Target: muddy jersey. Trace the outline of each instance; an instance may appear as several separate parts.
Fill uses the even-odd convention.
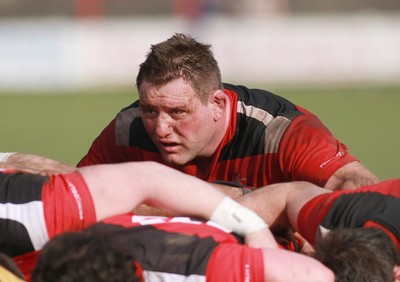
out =
[[[363,187],[356,190],[340,191],[319,195],[306,203],[299,213],[298,220],[299,231],[310,243],[314,244],[316,237],[337,228],[378,227],[386,232],[394,241],[400,247],[400,179],[387,180],[373,185]]]
[[[323,187],[329,178],[336,170],[356,159],[349,152],[346,146],[336,139],[315,115],[283,98],[266,91],[257,89],[249,89],[243,86],[224,84],[224,90],[230,100],[231,110],[230,125],[221,143],[210,160],[206,170],[200,170],[195,160],[177,169],[207,181],[222,180],[239,183],[244,186],[256,188],[274,183],[298,180],[309,181]],[[153,161],[164,163],[161,155],[144,128],[138,100],[131,105],[123,109],[102,132],[93,143],[87,154],[77,166],[83,166],[104,163],[115,163],[133,161]]]

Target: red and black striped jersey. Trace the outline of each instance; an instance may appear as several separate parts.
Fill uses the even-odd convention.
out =
[[[300,233],[311,243],[314,244],[317,234],[327,232],[339,228],[377,227],[383,230],[396,242],[398,247],[400,247],[400,179],[391,179],[373,185],[367,186],[353,190],[347,190],[337,191],[320,195],[307,202],[301,210],[298,216],[298,225]]]
[[[201,221],[185,217],[172,217],[138,216],[130,214],[126,214],[110,218],[89,228],[86,232],[91,232],[108,236],[121,247],[130,254],[141,267],[144,281],[259,281],[263,280],[263,260],[260,249],[253,249],[241,244],[244,238],[233,235],[225,229],[214,223]],[[246,275],[250,278],[245,279]]]
[[[355,159],[349,152],[346,146],[336,139],[315,115],[283,98],[267,91],[228,84],[224,84],[224,90],[231,102],[231,115],[229,127],[221,143],[210,160],[206,172],[200,170],[195,160],[180,167],[176,168],[188,174],[196,176],[207,181],[221,180],[239,183],[245,186],[256,188],[274,183],[290,181],[309,181],[323,187],[329,178],[337,170]],[[77,166],[83,166],[104,163],[113,163],[133,161],[154,161],[165,164],[161,155],[144,128],[138,100],[121,111],[102,132],[93,143],[87,154]]]
[[[36,214],[36,210],[43,210],[42,199],[42,189],[44,182],[49,178],[46,176],[28,174],[12,171],[0,171],[0,251],[10,256],[14,256],[33,251],[38,248],[38,245],[45,243],[48,234],[42,229],[46,227]],[[30,236],[36,236],[36,238],[43,238],[43,240],[32,241]]]

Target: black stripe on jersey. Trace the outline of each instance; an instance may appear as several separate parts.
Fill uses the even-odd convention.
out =
[[[254,119],[247,117],[243,115],[238,115],[236,129],[235,134],[231,141],[222,149],[220,154],[219,161],[241,158],[251,156],[253,156],[264,153],[265,143],[265,126],[260,122]]]
[[[121,109],[120,113],[133,108],[138,108],[139,106],[139,100],[137,100],[128,106]]]
[[[24,225],[18,222],[13,220],[0,218],[0,251],[3,252],[12,257],[34,251],[34,248],[29,238],[30,237]]]
[[[274,94],[265,90],[257,89],[250,89],[246,87],[241,85],[237,86],[230,84],[224,84],[224,87],[229,90],[233,91],[238,95],[238,100],[242,102],[246,105],[251,106],[258,108],[267,112],[274,117],[281,116],[285,117],[291,120],[295,117],[302,114],[296,107],[293,103],[286,99],[280,96]]]
[[[89,228],[90,232],[109,234],[113,240],[120,244],[137,260],[144,270],[180,274],[186,276],[192,274],[205,275],[208,261],[211,254],[218,244],[212,237],[200,238],[198,236],[164,231],[150,225],[138,226],[127,228],[110,224],[100,223]]]
[[[294,118],[302,114],[293,103],[281,97],[264,90],[256,89],[249,89],[243,86],[236,86],[228,84],[223,84],[226,89],[234,91],[238,96],[238,107],[243,109],[238,111],[235,135],[229,144],[224,147],[220,156],[220,161],[259,155],[267,153],[273,153],[277,152],[281,138],[286,128]]]
[[[361,193],[344,194],[338,197],[337,199],[331,207],[327,215],[321,223],[322,226],[328,229],[345,228],[354,228],[361,227],[369,220],[379,224],[391,231],[396,237],[400,239],[400,199],[395,197],[374,192],[359,192]]]
[[[118,145],[140,147],[142,150],[152,152],[160,152],[154,144],[144,127],[141,116],[136,115],[131,112],[136,112],[139,108],[139,102],[138,100],[133,103],[127,107],[123,108],[117,116],[116,133],[116,140]],[[129,140],[124,140],[126,134],[129,134]],[[126,127],[129,123],[129,128],[123,129],[118,127]],[[129,120],[131,122],[126,122]]]
[[[131,123],[130,127],[129,140],[129,145],[132,146],[139,147],[144,150],[146,151],[153,152],[159,152],[159,151],[151,139],[144,127],[142,120],[142,118],[137,118]]]
[[[47,176],[38,175],[32,174],[25,174],[20,172],[14,173],[0,172],[0,203],[7,203],[20,204],[29,202],[34,201],[41,201],[42,186],[48,178]]]

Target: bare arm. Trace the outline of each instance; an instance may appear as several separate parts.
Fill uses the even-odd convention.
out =
[[[298,231],[297,219],[300,212],[304,205],[312,199],[319,195],[327,193],[331,193],[331,191],[307,182],[296,182],[293,188],[288,191],[286,202],[286,213],[289,220],[291,226],[293,230]]]
[[[110,215],[128,211],[131,210],[139,204],[143,203],[161,208],[171,213],[178,213],[183,214],[187,210],[187,214],[195,215],[197,210],[206,211],[208,212],[199,214],[205,218],[209,218],[211,215],[210,211],[214,210],[223,196],[218,193],[217,195],[213,194],[214,190],[210,191],[211,187],[201,181],[197,182],[193,177],[182,175],[176,171],[166,168],[161,165],[151,162],[136,162],[107,165],[99,165],[84,167],[79,169],[87,184],[91,192],[96,207],[96,211],[99,220]],[[211,197],[210,201],[206,201],[204,194],[209,192],[211,193]],[[185,199],[195,199],[191,201],[189,205]],[[192,192],[191,196],[187,195]]]
[[[77,168],[68,164],[41,156],[33,154],[18,153],[14,153],[9,156],[4,162],[0,163],[0,167],[9,169],[13,169],[20,170],[32,173],[43,174],[68,173],[69,173],[77,169]]]
[[[334,273],[331,270],[315,259],[311,257],[290,251],[282,250],[264,249],[263,252],[265,281],[274,281],[278,282],[280,281],[284,282],[288,281],[309,282],[318,282],[322,281],[326,282],[335,281]]]
[[[286,183],[282,183],[270,185],[258,189],[237,199],[238,202],[256,212],[270,227],[274,231],[280,231],[291,227],[295,230],[297,230],[297,217],[304,204],[316,196],[323,193],[327,193],[331,192],[308,182],[288,182]]]
[[[206,182],[154,162],[133,162],[127,163],[83,167],[79,169],[90,189],[95,206],[97,221],[121,213],[129,212],[139,204],[143,203],[163,209],[173,214],[196,216],[212,220],[242,235],[246,235],[264,228],[266,224],[254,212],[242,207]],[[223,207],[227,207],[222,203],[230,203],[228,209],[223,208],[223,217],[218,211]],[[233,222],[236,215],[240,218],[244,214],[246,219]],[[268,242],[269,246],[277,242]],[[235,215],[226,217],[224,212],[228,215]],[[234,205],[231,213],[231,204]]]
[[[232,199],[236,199],[242,196],[242,192],[241,188],[215,183],[210,183],[213,187],[227,196],[231,197]]]
[[[344,166],[335,172],[329,179],[325,185],[325,189],[326,188],[332,191],[337,190],[352,190],[364,186],[374,184],[379,182],[378,176],[376,176],[366,168],[358,161],[354,161]]]
[[[286,230],[289,225],[289,223],[286,212],[286,200],[289,186],[293,184],[285,183],[281,183],[279,184],[269,185],[258,189],[239,198],[237,200],[239,203],[253,210],[270,226],[271,230],[276,231]]]
[[[172,216],[172,214],[171,213],[161,209],[151,206],[144,204],[139,204],[133,211],[135,214],[142,215],[168,216]],[[239,188],[221,184],[214,183],[210,183],[213,187],[227,196],[231,197],[232,199],[236,199],[240,197],[242,194],[242,190]]]

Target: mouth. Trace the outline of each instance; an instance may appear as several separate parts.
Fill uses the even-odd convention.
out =
[[[160,146],[161,149],[167,153],[176,153],[178,148],[180,145],[179,143],[173,142],[158,142]]]

